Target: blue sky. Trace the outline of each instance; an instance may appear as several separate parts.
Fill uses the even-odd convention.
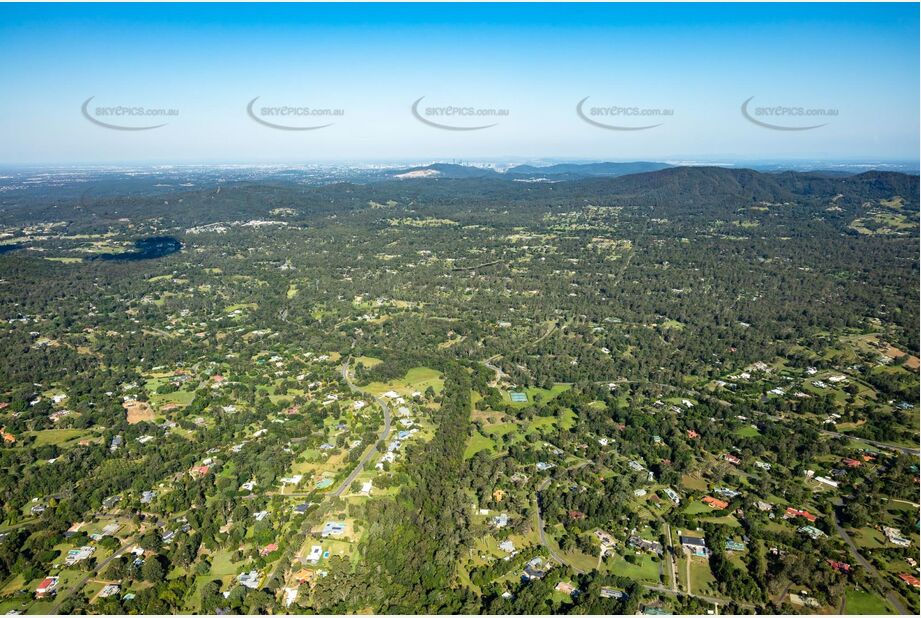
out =
[[[768,159],[917,160],[919,145],[919,9],[917,4],[564,5],[546,4],[470,5],[423,4],[321,5],[16,5],[0,4],[0,163],[227,162],[304,162],[450,159],[763,160]],[[161,129],[122,132],[101,127],[82,116],[81,106],[91,96],[90,116],[98,106],[123,106],[179,110]],[[492,128],[474,131],[445,131],[420,122],[411,114],[411,104],[425,96],[421,109],[451,106],[509,111]],[[751,97],[750,111],[763,107],[837,110],[837,115],[820,119],[824,127],[803,131],[774,131],[748,121],[739,109]],[[332,126],[312,131],[281,131],[264,126],[246,115],[246,104],[258,95],[257,115],[264,105],[342,110],[338,117],[281,119],[294,127],[333,122]],[[621,115],[593,118],[620,126],[661,125],[649,130],[615,131],[592,126],[576,114],[576,104],[587,96],[587,107],[671,110],[673,114],[654,118]],[[817,124],[814,118],[788,114],[758,118],[789,127]],[[481,118],[445,118],[451,126],[481,125]],[[149,118],[116,118],[126,126],[150,125]]]

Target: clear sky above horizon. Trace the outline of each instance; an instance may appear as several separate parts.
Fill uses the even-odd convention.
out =
[[[919,159],[919,8],[917,4],[637,4],[601,5],[510,4],[500,5],[429,4],[297,5],[285,4],[5,5],[0,5],[0,163],[237,162],[286,162],[512,158],[702,160],[814,159],[871,161]],[[499,118],[441,117],[421,112],[428,120],[451,126],[496,125],[477,131],[443,130],[418,120],[410,106],[422,96],[421,110],[451,106],[509,111]],[[673,110],[670,116],[646,117],[624,114],[591,117],[602,123],[631,127],[660,124],[648,130],[609,130],[588,123],[575,112],[578,102],[588,97],[583,114],[593,106]],[[747,120],[740,108],[750,97],[749,116],[760,106],[836,110],[835,116],[760,115],[754,119],[783,127],[824,126],[800,131],[770,129]],[[98,116],[96,106],[176,109],[179,115],[163,118]],[[337,117],[272,117],[259,114],[264,105],[343,110]],[[256,115],[289,126],[332,125],[311,131],[277,130],[247,115],[247,104],[257,96]],[[119,126],[166,125],[143,131],[112,130],[92,122],[80,109],[91,96],[89,116]]]

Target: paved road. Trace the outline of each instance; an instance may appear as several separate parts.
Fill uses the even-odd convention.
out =
[[[833,512],[833,523],[836,530],[847,544],[860,565],[873,577],[876,579],[881,589],[886,591],[886,598],[895,610],[899,613],[905,615],[909,615],[910,613],[896,593],[889,587],[877,569],[861,555],[858,548],[849,535],[841,525],[838,519],[836,508]]]
[[[827,430],[821,430],[821,433],[837,437],[842,437],[881,448],[892,450],[905,454],[917,457],[921,452],[917,449],[890,444],[862,438],[847,434],[840,433]]]
[[[361,391],[352,383],[349,374],[349,361],[345,360],[341,368],[342,377],[351,390],[364,396],[371,396],[382,407],[384,418],[384,425],[379,434],[379,440],[386,442],[391,430],[391,414],[389,406],[383,399]],[[377,442],[369,446],[360,460],[349,475],[341,482],[337,489],[330,493],[325,495],[325,499],[332,497],[339,498],[345,493],[377,450]],[[310,517],[305,516],[304,520],[295,536],[299,541],[292,544],[293,549],[299,547],[301,540],[307,536],[310,531]],[[276,576],[279,566],[285,561],[279,561],[273,570],[264,581],[268,581]]]
[[[664,549],[664,554],[670,574],[672,582],[672,591],[676,593],[678,592],[678,576],[677,567],[673,555],[673,549],[670,525],[666,523],[665,525],[667,545]]]
[[[730,601],[724,599],[698,594],[690,594],[682,592],[675,592],[662,585],[655,586],[651,585],[645,585],[644,587],[649,590],[673,596],[686,596],[695,598],[717,605],[727,605]],[[736,601],[736,605],[754,610],[755,606],[750,604]]]
[[[372,397],[381,407],[384,415],[384,424],[379,434],[378,441],[386,443],[391,430],[391,414],[390,407],[384,399],[364,392],[357,388],[351,381],[349,374],[349,363],[347,360],[342,366],[341,371],[344,380],[352,391],[364,395]],[[377,442],[368,448],[361,459],[349,475],[331,495],[338,498],[350,487],[352,483],[363,470],[366,464],[377,451]]]
[[[548,487],[552,479],[546,478],[537,489],[537,509],[538,529],[540,542],[548,551],[551,557],[560,564],[569,568],[578,574],[584,574],[585,571],[569,563],[550,546],[546,538],[544,530],[544,521],[541,510],[540,497],[540,493]],[[724,605],[730,602],[725,599],[721,599],[699,594],[682,593],[668,588],[662,585],[643,585],[646,589],[674,596],[684,595],[702,600],[706,602],[718,605]],[[756,607],[750,604],[737,602],[739,606],[753,609]],[[674,580],[677,581],[677,575]]]
[[[544,521],[541,510],[541,502],[540,493],[549,486],[551,479],[547,477],[538,488],[536,497],[537,509],[538,529],[540,542],[548,551],[553,559],[560,564],[568,567],[579,574],[584,574],[583,570],[570,564],[564,559],[551,547],[546,538],[544,528]]]
[[[119,557],[126,551],[135,545],[134,539],[123,545],[110,556],[96,565],[95,569],[89,572],[79,581],[67,590],[57,595],[55,602],[48,614],[57,615],[61,605],[75,593],[83,589],[89,580],[94,578],[106,568],[111,561]]]

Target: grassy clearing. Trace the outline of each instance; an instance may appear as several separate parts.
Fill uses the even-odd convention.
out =
[[[638,564],[632,564],[619,556],[609,567],[611,573],[632,579],[637,580],[654,583],[659,583],[659,563],[654,560],[652,556],[648,555],[636,556]]]
[[[32,435],[36,437],[33,447],[40,447],[50,445],[56,445],[60,446],[70,442],[76,441],[91,434],[83,430],[75,429],[50,429],[31,432],[27,435]]]
[[[440,393],[444,384],[442,374],[436,370],[425,367],[416,367],[409,370],[404,378],[385,383],[379,382],[372,382],[362,389],[376,395],[392,390],[404,396],[409,396],[414,392],[424,393],[428,387],[432,387],[436,394]]]
[[[571,388],[571,384],[557,383],[549,390],[535,387],[531,387],[522,389],[514,389],[511,391],[502,391],[502,397],[504,402],[515,407],[524,407],[537,404],[545,403]],[[513,402],[510,397],[510,392],[524,392],[527,396],[527,402]]]
[[[355,365],[360,364],[367,368],[372,368],[382,363],[383,361],[377,358],[372,357],[368,356],[360,356],[355,359]]]
[[[484,450],[494,450],[496,445],[494,441],[488,437],[483,435],[477,431],[474,431],[467,444],[464,454],[464,458],[467,459],[471,458],[478,452]]]
[[[848,588],[845,595],[846,597],[845,614],[850,615],[869,615],[890,614],[894,613],[885,600],[876,594],[854,588]]]

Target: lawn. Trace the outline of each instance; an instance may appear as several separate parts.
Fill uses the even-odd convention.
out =
[[[231,557],[232,553],[228,551],[220,550],[211,555],[211,578],[229,575],[236,575],[239,563],[232,562]]]
[[[355,365],[360,364],[367,368],[372,368],[382,363],[383,361],[377,358],[372,357],[368,356],[360,356],[355,359]]]
[[[471,458],[478,452],[484,450],[493,450],[495,447],[495,442],[488,437],[481,434],[477,431],[474,431],[467,444],[464,454],[464,458],[467,459]]]
[[[409,396],[414,392],[424,393],[430,385],[437,395],[443,388],[444,381],[441,373],[436,370],[425,367],[416,367],[409,370],[404,378],[385,383],[379,382],[372,382],[362,389],[373,394],[378,395],[391,390],[395,391],[405,396]]]
[[[894,613],[884,599],[873,593],[852,588],[848,588],[846,592],[846,597],[845,614],[850,615],[867,615],[890,614]]]
[[[541,404],[551,400],[560,394],[571,388],[571,384],[557,383],[550,390],[533,387],[511,391],[502,391],[502,397],[504,402],[515,407],[525,407],[529,405]],[[525,393],[527,397],[527,401],[523,402],[513,402],[510,396],[510,392],[521,392]]]
[[[90,435],[87,431],[76,429],[51,429],[49,430],[42,430],[30,433],[29,435],[34,435],[36,439],[33,446],[38,447],[49,445],[63,445],[68,442],[74,441]]]
[[[651,555],[636,556],[639,564],[633,564],[625,560],[619,556],[610,566],[610,572],[616,575],[625,577],[636,580],[645,581],[653,583],[659,583],[659,563],[655,561]]]
[[[691,515],[708,514],[714,511],[710,506],[699,501],[691,501],[688,505],[684,510],[684,514]]]
[[[749,425],[749,426],[742,427],[734,432],[736,436],[747,438],[755,437],[761,434],[758,429]]]

